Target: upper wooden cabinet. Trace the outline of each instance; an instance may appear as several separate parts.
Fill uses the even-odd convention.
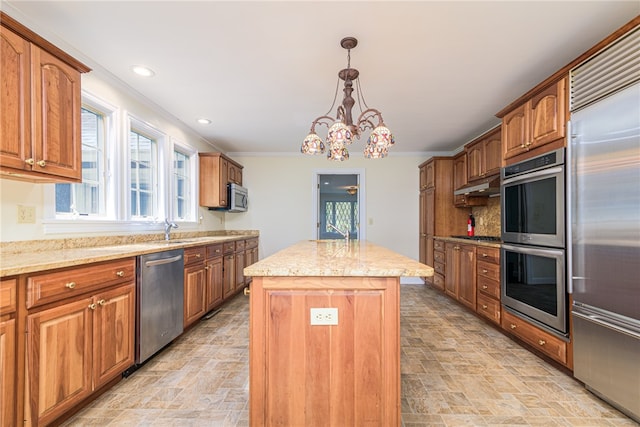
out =
[[[498,127],[469,144],[465,148],[467,156],[467,178],[468,182],[499,174],[502,163],[502,153],[501,128]]]
[[[242,172],[243,166],[232,160],[221,153],[199,153],[199,167],[200,171],[199,180],[200,185],[199,202],[200,206],[215,208],[224,208],[228,206],[227,193],[227,184],[232,183],[242,185]]]
[[[0,123],[0,171],[3,177],[36,182],[81,182],[81,83],[80,74],[91,70],[3,13],[0,28],[0,67],[2,71],[2,80],[0,84],[0,108],[2,112]]]
[[[567,76],[543,88],[523,103],[508,111],[503,115],[499,115],[502,119],[502,156],[505,164],[516,162],[528,157],[529,151],[531,156],[538,154],[542,151],[535,149],[559,141],[548,149],[553,149],[565,146],[564,142],[567,113]]]

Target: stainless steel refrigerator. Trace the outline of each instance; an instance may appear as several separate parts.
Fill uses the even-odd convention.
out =
[[[588,389],[636,420],[640,422],[640,58],[631,64],[630,80],[611,84],[604,81],[599,94],[594,96],[593,86],[605,75],[616,77],[622,66],[606,64],[613,60],[606,56],[602,61],[586,62],[585,67],[572,71],[572,110],[570,124],[571,139],[567,152],[570,169],[568,183],[568,198],[571,246],[569,252],[570,291],[573,299],[572,307],[574,363],[574,376],[583,382]],[[636,38],[631,40],[636,46],[636,58],[640,52],[640,31],[636,31]]]

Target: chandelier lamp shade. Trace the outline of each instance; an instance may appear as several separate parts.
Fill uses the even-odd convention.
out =
[[[326,114],[315,119],[311,125],[310,132],[302,143],[301,150],[303,154],[314,155],[327,153],[327,159],[337,161],[343,161],[349,158],[348,146],[361,136],[362,132],[372,129],[364,150],[364,156],[371,159],[387,157],[389,149],[395,143],[393,135],[385,125],[380,111],[368,107],[364,99],[358,78],[359,70],[350,67],[350,52],[358,43],[355,37],[345,37],[340,42],[341,46],[347,50],[347,68],[341,70],[338,74],[339,79],[332,106]],[[344,96],[341,104],[337,106],[335,119],[329,115],[335,106],[340,80],[344,81]],[[356,121],[353,121],[352,110],[357,101],[352,96],[354,89],[354,83],[358,103],[361,112]],[[325,141],[315,132],[318,125],[325,125],[328,129],[327,137]],[[364,105],[364,112],[361,106]]]

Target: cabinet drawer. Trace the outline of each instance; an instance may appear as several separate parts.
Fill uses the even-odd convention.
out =
[[[220,244],[210,245],[206,247],[206,255],[207,259],[214,258],[222,256],[223,252],[223,243],[218,243]]]
[[[480,261],[484,261],[500,265],[500,248],[489,247],[481,246],[479,245],[477,249],[477,259]]]
[[[444,275],[445,273],[445,264],[440,262],[434,262],[434,271],[437,273]]]
[[[434,262],[439,262],[444,264],[445,262],[445,256],[444,252],[443,252],[438,251],[434,252]]]
[[[501,314],[501,306],[500,302],[496,300],[479,293],[477,296],[477,307],[476,312],[487,318],[500,326]]]
[[[499,301],[501,296],[500,289],[500,285],[499,281],[493,280],[482,276],[478,276],[478,282],[477,286],[478,292],[495,299]]]
[[[233,254],[235,251],[235,242],[231,241],[233,242],[227,242],[223,243],[223,252],[225,255],[229,254]]]
[[[235,251],[237,252],[242,251],[245,249],[246,243],[244,240],[239,240],[235,242]]]
[[[536,327],[505,310],[502,317],[502,328],[508,331],[555,360],[565,365],[567,362],[567,343],[560,339]]]
[[[445,284],[444,276],[443,274],[435,273],[433,277],[433,281],[432,283],[435,288],[442,290],[444,290]]]
[[[195,263],[204,261],[206,252],[206,249],[203,245],[198,247],[186,248],[184,251],[184,265],[189,265]]]
[[[257,247],[258,247],[258,239],[256,238],[250,238],[252,239],[248,239],[244,242],[246,242],[246,249],[251,249]]]
[[[16,311],[16,301],[17,279],[5,279],[0,282],[0,315],[10,314]]]
[[[29,276],[27,280],[27,308],[28,308],[71,297],[90,291],[121,283],[135,281],[135,258],[128,258],[99,264],[95,264],[37,275]]]
[[[445,249],[445,245],[443,241],[435,239],[434,242],[434,251],[443,251],[443,253]]]
[[[477,273],[478,277],[485,277],[489,279],[494,280],[500,282],[500,266],[496,264],[490,263],[484,261],[478,260],[477,265]]]

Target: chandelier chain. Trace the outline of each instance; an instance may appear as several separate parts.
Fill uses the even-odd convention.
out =
[[[334,108],[337,98],[337,96],[340,84],[340,78],[337,79],[337,80],[335,92],[333,101],[331,106],[327,113],[325,113],[325,117],[326,116],[330,115]]]

